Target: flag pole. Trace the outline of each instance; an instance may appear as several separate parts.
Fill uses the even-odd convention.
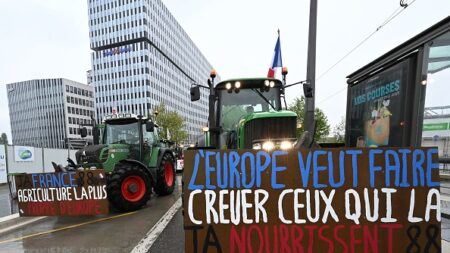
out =
[[[309,33],[308,40],[308,49],[307,70],[307,74],[306,79],[308,83],[309,87],[312,91],[312,97],[306,97],[305,106],[305,116],[304,120],[305,130],[309,132],[312,135],[314,134],[315,126],[315,118],[314,114],[315,108],[315,78],[316,56],[316,41],[317,19],[317,0],[311,0],[310,3]],[[314,136],[310,137],[314,138]]]

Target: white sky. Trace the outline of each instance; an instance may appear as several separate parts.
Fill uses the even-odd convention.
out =
[[[275,45],[278,27],[281,31],[281,43],[283,64],[289,68],[288,83],[304,80],[306,76],[306,67],[309,0],[288,0],[162,0],[206,57],[211,62],[222,78],[265,76],[269,67]],[[0,132],[6,132],[11,140],[6,88],[7,83],[32,79],[62,77],[86,83],[86,72],[90,67],[90,55],[88,30],[87,0],[3,1],[0,14]],[[330,122],[334,125],[345,115],[346,97],[346,76],[391,49],[446,17],[450,14],[450,0],[417,0],[394,20],[378,32],[366,43],[316,83],[316,106],[324,110]],[[375,1],[359,0],[319,0],[318,15],[317,59],[316,77],[319,76],[347,52],[374,30],[399,7],[399,0],[379,0]],[[287,90],[288,102],[302,93],[300,85]],[[338,95],[323,102],[323,100],[340,90],[344,90]]]

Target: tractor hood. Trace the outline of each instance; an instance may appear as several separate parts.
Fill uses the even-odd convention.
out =
[[[296,138],[297,117],[296,113],[289,111],[276,111],[272,112],[255,112],[248,115],[239,122],[239,131],[240,135],[239,142],[240,147],[251,149],[255,142],[267,140],[276,140],[280,141],[287,140],[292,140]]]
[[[102,151],[108,145],[90,145],[92,146],[87,146],[79,150],[75,153],[77,164],[92,163],[101,163],[101,160],[100,155]],[[107,156],[107,151],[106,154]]]
[[[78,164],[95,163],[105,163],[108,159],[110,154],[117,153],[121,153],[128,156],[130,146],[126,144],[111,144],[109,145],[93,145],[87,146],[77,151],[75,155]]]

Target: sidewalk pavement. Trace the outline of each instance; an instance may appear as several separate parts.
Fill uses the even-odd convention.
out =
[[[8,184],[0,184],[0,218],[6,216],[13,214],[18,212],[17,204],[17,200],[11,200]]]

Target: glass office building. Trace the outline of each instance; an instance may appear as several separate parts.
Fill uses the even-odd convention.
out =
[[[91,86],[62,78],[55,79],[46,79],[32,80],[8,84],[7,85],[10,119],[12,135],[12,143],[16,145],[31,146],[49,148],[67,148],[68,143],[73,148],[78,148],[82,146],[87,142],[92,142],[92,124],[91,117],[95,117],[93,88]],[[81,139],[79,129],[84,126],[88,129],[88,135],[85,139]]]
[[[185,120],[190,142],[194,142],[195,136],[201,134],[201,128],[207,124],[207,97],[205,92],[199,103],[190,103],[189,88],[194,83],[205,83],[212,67],[183,29],[164,5],[161,0],[88,0],[89,10],[90,46],[93,51],[91,58],[92,62],[91,80],[95,90],[95,95],[97,118],[99,122],[114,110],[120,113],[131,113],[146,115],[157,105],[164,103],[167,109],[177,111]]]

